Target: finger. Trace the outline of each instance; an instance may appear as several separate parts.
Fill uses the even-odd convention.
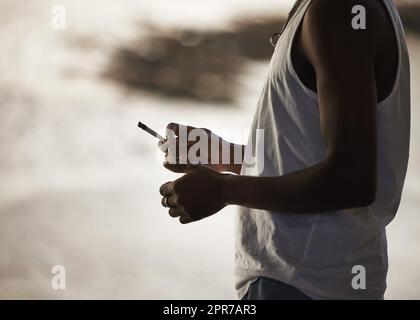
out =
[[[171,196],[167,198],[166,202],[169,207],[171,208],[175,208],[175,207],[179,206],[178,200],[178,196],[174,195],[171,195]]]
[[[168,146],[168,141],[167,139],[163,141],[161,140],[159,140],[158,144],[158,148],[163,152],[166,154],[168,153],[169,145]]]
[[[194,169],[194,165],[188,164],[172,164],[168,162],[164,162],[164,167],[169,170],[176,173],[186,173],[190,172]]]
[[[161,205],[166,208],[170,207],[169,206],[168,203],[168,199],[167,197],[163,197],[161,200]]]
[[[173,182],[168,182],[164,184],[160,187],[160,194],[165,197],[170,196],[173,192]]]
[[[179,221],[182,224],[187,224],[193,222],[193,219],[187,215],[181,215]]]
[[[181,216],[185,214],[184,208],[182,207],[177,207],[173,208],[170,208],[168,211],[168,212],[171,217],[176,218]]]
[[[175,123],[169,123],[167,126],[166,131],[166,135],[168,135],[169,131],[171,131],[175,133],[175,135],[178,135],[179,131],[179,124]]]
[[[171,137],[167,139],[162,143],[160,145],[160,150],[165,153],[166,158],[164,159],[167,161],[173,163],[177,163],[177,155],[178,157],[180,147],[179,146],[179,139],[175,137]]]
[[[164,165],[165,167],[165,163],[175,164],[179,164],[180,162],[180,161],[179,157],[174,157],[176,158],[171,157],[169,154],[165,154],[164,161]]]
[[[160,140],[158,143],[158,148],[163,152],[168,153],[169,151],[174,152],[177,154],[179,153],[179,139],[180,138],[176,137],[173,139],[165,139],[164,141]],[[187,142],[187,148],[191,147],[190,146],[195,144],[194,140],[193,142]]]

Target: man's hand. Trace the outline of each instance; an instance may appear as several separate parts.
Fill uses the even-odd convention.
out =
[[[207,129],[181,125],[174,123],[170,123],[167,127],[166,142],[159,142],[159,147],[165,154],[165,161],[174,164],[184,163],[205,165],[214,170],[220,172],[225,172],[240,173],[242,163],[234,163],[234,157],[235,147],[241,154],[241,159],[243,159],[244,147],[236,145],[225,140],[213,133]],[[205,147],[200,149],[197,155],[195,151],[198,149],[199,144]],[[225,152],[226,159],[222,160]],[[178,170],[184,167],[178,166]],[[174,167],[168,167],[169,171]],[[192,159],[193,156],[197,159]],[[206,139],[203,141],[200,139]]]
[[[225,207],[223,192],[223,175],[207,167],[199,165],[195,166],[191,165],[174,165],[166,163],[165,167],[170,170],[176,172],[187,172],[184,176],[172,182],[167,182],[160,187],[160,192],[163,197],[162,201],[162,205],[169,208],[169,215],[174,218],[179,218],[180,223],[185,224],[200,220],[216,213]]]

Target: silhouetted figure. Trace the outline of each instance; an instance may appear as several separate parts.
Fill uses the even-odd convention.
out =
[[[164,164],[169,170],[187,173],[177,180],[163,185],[160,190],[163,197],[162,204],[170,208],[168,213],[185,224],[197,221],[215,214],[228,205],[239,205],[236,228],[236,288],[241,299],[382,299],[386,288],[387,260],[386,225],[392,221],[398,209],[406,173],[409,151],[410,125],[410,85],[409,62],[404,33],[396,8],[392,0],[298,0],[287,24],[278,40],[270,65],[269,73],[252,124],[252,133],[247,146],[239,149],[251,149],[264,154],[251,165],[231,164],[200,165]],[[361,5],[366,11],[366,29],[361,21],[353,21]],[[264,129],[263,140],[254,136],[257,129]],[[180,126],[171,124],[167,127],[179,133]],[[221,140],[218,148],[228,143]]]

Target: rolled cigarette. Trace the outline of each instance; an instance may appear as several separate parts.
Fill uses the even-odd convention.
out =
[[[147,132],[148,133],[161,141],[165,141],[165,138],[160,135],[156,132],[144,124],[140,122],[138,123],[138,127]]]

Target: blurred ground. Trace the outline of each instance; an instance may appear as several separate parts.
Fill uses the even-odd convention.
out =
[[[0,17],[3,26],[0,30],[0,180],[0,298],[54,298],[130,298],[134,299],[233,298],[233,208],[229,208],[204,223],[182,226],[171,220],[160,206],[159,185],[175,176],[163,170],[154,139],[136,129],[137,120],[141,120],[162,132],[167,123],[173,121],[211,128],[221,135],[228,134],[227,128],[247,129],[266,74],[267,62],[247,62],[241,68],[237,79],[239,90],[234,103],[208,101],[203,103],[183,98],[174,99],[143,91],[133,91],[104,80],[101,75],[114,51],[138,37],[139,26],[145,18],[171,25],[223,28],[240,3],[247,15],[261,8],[262,13],[284,8],[278,1],[225,1],[207,2],[177,1],[177,5],[157,0],[152,2],[128,0],[122,5],[114,1],[62,1],[68,10],[68,31],[60,32],[51,30],[49,17],[52,1],[23,1],[1,0]],[[413,78],[413,125],[411,159],[403,200],[397,217],[389,228],[390,264],[388,298],[420,299],[420,276],[419,237],[420,179],[419,128],[415,124],[419,121],[420,42],[410,37]],[[51,266],[58,264],[65,265],[67,273],[67,290],[59,292],[51,289]],[[245,142],[245,137],[233,137],[238,142]],[[180,19],[180,13],[192,19]]]

